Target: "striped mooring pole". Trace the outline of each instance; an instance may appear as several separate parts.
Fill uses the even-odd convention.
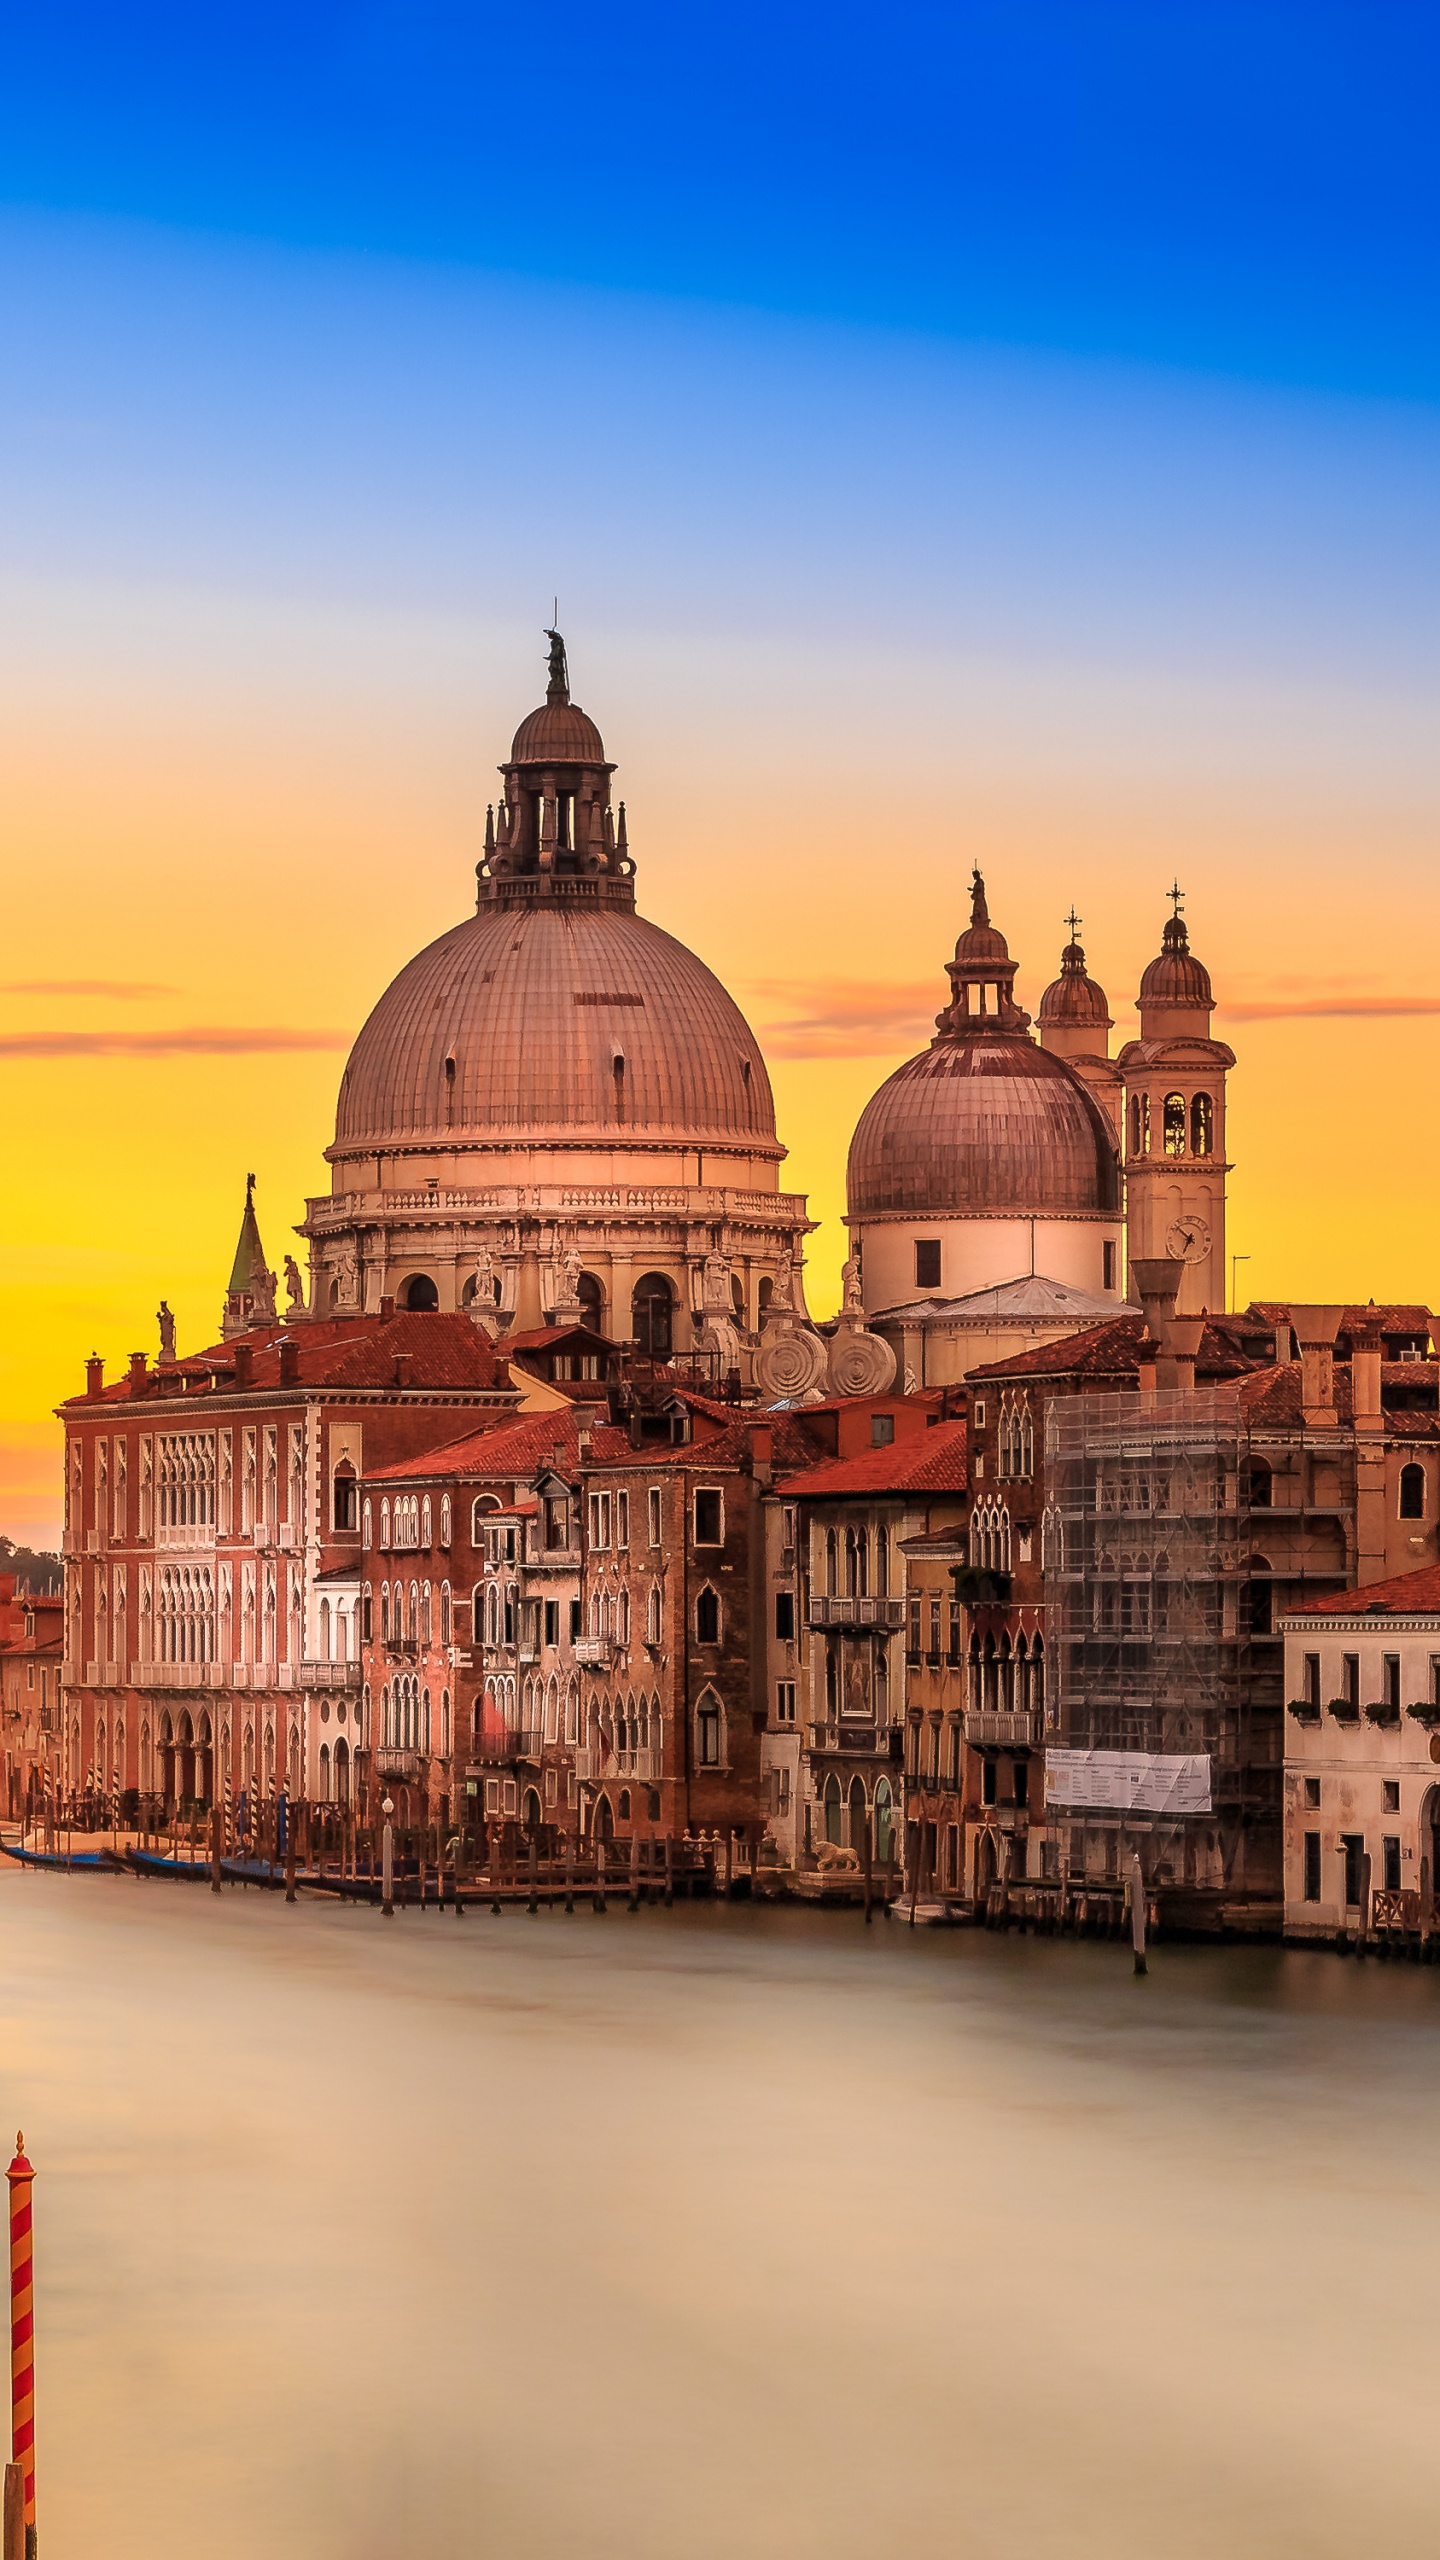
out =
[[[24,2152],[23,2134],[17,2134],[15,2157],[9,2166],[12,2405],[12,2457],[23,2474],[25,2545],[25,2560],[36,2560],[35,2498],[32,2189],[34,2171]]]

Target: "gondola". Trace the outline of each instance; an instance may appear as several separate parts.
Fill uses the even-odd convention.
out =
[[[193,1862],[131,1847],[124,1854],[123,1863],[136,1873],[180,1878],[204,1883],[210,1879],[211,1871],[209,1857]]]
[[[38,1868],[66,1872],[103,1872],[112,1874],[120,1870],[123,1863],[111,1850],[63,1852],[28,1849],[21,1845],[0,1841],[0,1852],[17,1862]]]

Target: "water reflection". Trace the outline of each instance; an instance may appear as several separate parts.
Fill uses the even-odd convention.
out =
[[[1142,1986],[1119,1948],[918,1933],[835,1915],[725,1909],[397,1919],[188,1888],[5,1875],[4,2102],[38,2162],[42,2547],[50,2560],[266,2553],[307,2560],[502,2552],[511,2560],[928,2551],[1214,2560],[1428,2548],[1438,2483],[1430,2417],[1440,2279],[1434,2169],[1440,1975],[1311,1955],[1160,1948]]]

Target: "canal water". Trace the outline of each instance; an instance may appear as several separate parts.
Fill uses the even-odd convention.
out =
[[[858,1916],[742,1907],[398,1918],[254,1895],[9,1872],[0,1877],[0,2100],[36,2161],[40,2546],[47,2560],[443,2560],[652,2560],[934,2554],[1042,2560],[1350,2560],[1357,2550],[1432,2551],[1440,2505],[1440,1973],[1296,1952],[1159,1948],[1139,1985],[1123,1948],[862,1926]]]

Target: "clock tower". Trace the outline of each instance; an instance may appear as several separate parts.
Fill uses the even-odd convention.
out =
[[[1177,1312],[1224,1311],[1227,1304],[1225,1210],[1226,1076],[1236,1059],[1229,1047],[1209,1036],[1214,1001],[1209,973],[1190,950],[1179,885],[1170,892],[1174,912],[1164,926],[1161,952],[1145,970],[1139,993],[1140,1038],[1125,1045],[1117,1062],[1123,1078],[1127,1253],[1129,1261],[1170,1258],[1182,1266]]]

